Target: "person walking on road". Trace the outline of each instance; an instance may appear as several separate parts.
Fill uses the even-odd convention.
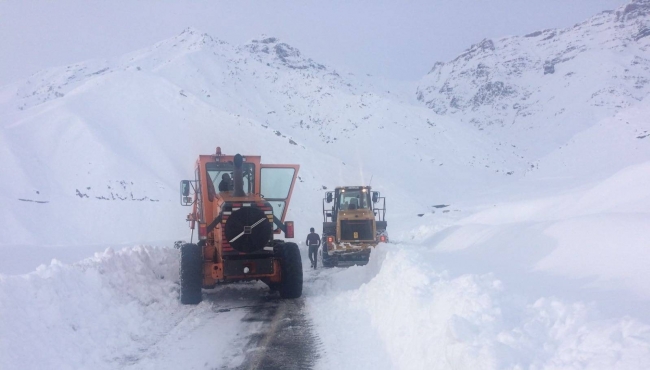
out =
[[[321,243],[320,236],[315,232],[314,227],[310,228],[310,233],[307,237],[306,242],[309,248],[309,258],[311,262],[311,267],[315,269],[317,268],[317,252],[319,247]]]

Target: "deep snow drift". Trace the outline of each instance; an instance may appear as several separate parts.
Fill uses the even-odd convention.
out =
[[[72,266],[53,261],[50,266],[42,266],[34,272],[26,275],[0,277],[0,329],[2,333],[0,347],[3,368],[58,368],[122,368],[143,349],[151,347],[161,336],[183,320],[188,310],[177,303],[178,255],[177,250],[145,247],[138,247],[117,252],[110,250]]]
[[[255,324],[243,325],[241,321],[247,312],[237,307],[250,302],[256,297],[268,295],[268,289],[257,284],[246,284],[218,289],[199,306],[182,306],[178,299],[178,270],[179,254],[177,249],[139,246],[115,251],[110,249],[71,266],[55,261],[27,275],[0,277],[0,363],[4,369],[196,369],[240,366],[246,354],[244,350],[248,337],[259,329]]]
[[[631,318],[603,319],[592,306],[577,302],[568,302],[551,297],[541,297],[534,301],[523,301],[512,295],[510,289],[492,274],[467,274],[455,277],[437,268],[435,253],[428,248],[409,245],[383,245],[373,254],[370,266],[340,272],[324,271],[316,282],[323,294],[308,299],[327,354],[320,368],[412,369],[642,369],[650,365],[650,326]],[[358,280],[365,275],[365,284],[358,286]]]

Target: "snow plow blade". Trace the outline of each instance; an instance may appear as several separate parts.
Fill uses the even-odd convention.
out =
[[[325,267],[347,267],[357,265],[361,266],[366,265],[369,261],[371,250],[370,248],[352,252],[342,252],[344,253],[336,252],[330,254],[325,251],[322,252],[322,265]]]

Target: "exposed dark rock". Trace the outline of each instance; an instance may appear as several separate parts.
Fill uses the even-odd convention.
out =
[[[436,62],[432,68],[428,73],[428,74],[432,74],[433,73],[437,70],[438,70],[443,66],[446,64],[442,62]]]
[[[554,61],[546,61],[544,65],[544,75],[549,74],[554,74],[555,72],[555,64],[552,62]]]
[[[622,12],[620,11],[616,12],[617,17],[617,21],[623,22],[632,20],[650,14],[650,0],[634,0],[624,8]]]
[[[94,75],[98,75],[103,73],[109,70],[109,68],[107,67],[105,68],[104,68],[95,72],[85,75],[87,76],[85,77],[89,77]]]
[[[538,31],[531,33],[524,36],[525,37],[536,37],[541,35],[542,33],[542,31]]]
[[[480,87],[478,91],[470,101],[470,105],[474,107],[493,103],[496,99],[507,97],[516,94],[516,91],[511,87],[507,85],[500,81],[490,82]]]
[[[635,42],[636,41],[640,41],[639,40],[650,35],[650,27],[644,26],[646,27],[642,27],[639,31],[634,37]]]
[[[549,40],[555,37],[557,33],[554,31],[549,34],[549,35],[542,39],[544,41]]]
[[[487,39],[483,39],[480,43],[472,45],[470,48],[456,58],[454,62],[461,59],[468,60],[472,59],[474,56],[478,54],[491,52],[495,50],[494,41]]]
[[[279,40],[275,37],[269,37],[259,41],[261,43],[267,44],[274,43],[275,43]],[[257,40],[253,41],[256,42],[257,42]]]
[[[81,198],[89,198],[88,194],[82,193],[77,189],[76,190],[76,196],[80,197]]]

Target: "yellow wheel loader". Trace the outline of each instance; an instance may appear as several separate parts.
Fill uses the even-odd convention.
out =
[[[321,253],[323,266],[328,267],[358,265],[368,264],[371,249],[381,242],[388,242],[387,223],[385,219],[386,207],[385,197],[381,197],[379,192],[372,191],[370,186],[346,186],[337,188],[332,192],[327,192],[323,201],[323,214],[324,220],[323,224]]]

